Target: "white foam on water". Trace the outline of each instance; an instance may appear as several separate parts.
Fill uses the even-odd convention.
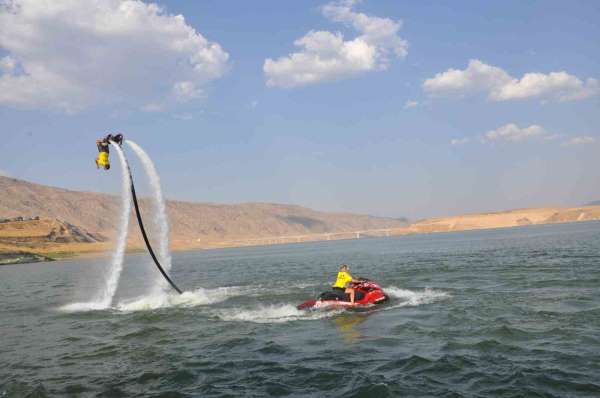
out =
[[[62,306],[58,308],[58,311],[65,312],[84,312],[104,310],[108,308],[103,302],[97,301],[99,302],[80,302],[67,304]]]
[[[164,270],[168,272],[172,266],[172,261],[169,246],[169,226],[165,201],[162,192],[160,178],[154,164],[148,154],[137,144],[130,140],[126,140],[127,145],[133,150],[141,162],[152,189],[152,203],[153,223],[157,228],[158,238],[157,236],[158,248],[157,255]],[[166,292],[171,288],[161,275],[157,275],[156,280],[156,285],[158,289],[155,289],[154,294],[161,291]]]
[[[245,295],[247,291],[246,287],[232,286],[234,287],[222,287],[211,289],[205,289],[201,288],[194,291],[184,291],[181,295],[172,293],[155,294],[141,297],[131,300],[126,300],[119,302],[115,308],[116,310],[125,312],[144,311],[173,307],[191,307],[207,305],[219,303],[227,300],[233,297]]]
[[[110,309],[125,312],[146,311],[172,307],[190,307],[214,304],[225,301],[233,297],[246,295],[255,290],[255,288],[246,286],[233,286],[231,287],[220,287],[212,289],[205,289],[201,288],[194,291],[184,291],[181,295],[172,293],[166,293],[156,294],[120,301],[113,307],[107,306],[99,302],[83,302],[67,304],[58,308],[59,311],[68,312],[83,312]]]
[[[217,310],[212,313],[223,321],[241,321],[257,323],[283,323],[292,321],[321,319],[331,317],[344,311],[341,309],[337,308],[326,311],[315,311],[297,310],[296,305],[288,304],[278,304],[274,305],[261,305],[250,308],[232,308]]]
[[[390,307],[386,306],[386,309],[408,306],[417,306],[431,303],[450,297],[448,293],[427,288],[426,288],[421,291],[414,291],[393,286],[383,288],[383,290],[390,298],[402,300],[399,303]]]
[[[292,321],[311,320],[327,318],[346,312],[349,309],[335,305],[329,305],[325,304],[313,310],[298,310],[296,305],[288,304],[276,304],[274,305],[260,305],[252,307],[242,307],[218,309],[211,311],[215,316],[225,321],[235,321],[259,323],[283,323]],[[427,288],[421,291],[413,291],[392,286],[383,289],[392,299],[397,299],[401,302],[392,306],[386,305],[382,306],[381,309],[389,309],[407,306],[417,306],[431,303],[445,298],[450,297],[448,293]],[[368,308],[378,308],[378,306],[373,305]]]

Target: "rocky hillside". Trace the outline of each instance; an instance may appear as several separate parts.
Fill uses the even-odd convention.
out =
[[[406,220],[375,217],[363,215],[331,213],[321,212],[298,206],[262,203],[250,203],[230,205],[168,201],[167,210],[170,221],[172,242],[178,247],[193,247],[214,246],[216,242],[250,240],[263,238],[300,236],[316,234],[348,232],[402,227],[407,225]],[[42,185],[0,176],[0,219],[37,216],[43,219],[59,220],[98,241],[113,236],[117,220],[114,209],[118,207],[118,199],[113,196],[99,193],[74,191]],[[147,201],[142,200],[142,209],[149,220],[151,215]],[[131,228],[137,228],[136,222],[132,219]],[[137,237],[138,233],[130,235]]]
[[[600,220],[600,206],[536,208],[432,218],[408,225],[406,220],[347,214],[326,213],[292,205],[253,203],[230,205],[168,201],[167,206],[171,230],[171,248],[178,249],[222,247],[368,237],[500,228],[555,223]],[[0,176],[0,265],[12,262],[42,261],[46,258],[106,250],[113,245],[117,219],[115,209],[119,206],[117,197],[105,194],[73,191],[45,186]],[[130,249],[143,249],[136,221],[132,217],[129,245]],[[149,226],[152,219],[148,201],[141,200],[141,207]]]
[[[25,246],[61,243],[90,243],[107,241],[106,237],[100,234],[93,234],[67,222],[57,219],[46,219],[37,217],[30,219],[21,220],[22,216],[12,220],[0,220],[0,243],[17,246],[21,245]]]

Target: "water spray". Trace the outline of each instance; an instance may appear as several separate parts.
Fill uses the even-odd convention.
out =
[[[125,156],[122,150],[118,145],[111,142],[118,156],[121,166],[122,174],[121,203],[121,208],[120,219],[117,237],[117,243],[114,250],[111,261],[111,265],[104,289],[101,294],[98,300],[99,307],[105,308],[109,307],[116,292],[120,276],[123,266],[123,262],[127,241],[131,208],[130,194],[130,190],[133,186],[130,178],[131,176]]]
[[[131,148],[140,160],[148,178],[153,192],[152,201],[154,223],[157,227],[158,231],[158,247],[157,254],[162,266],[165,271],[169,271],[172,266],[171,257],[169,247],[169,226],[167,217],[166,204],[162,192],[160,178],[154,164],[148,154],[136,143],[130,140],[126,140],[127,145]],[[168,287],[162,282],[160,288],[164,289]],[[158,281],[163,282],[162,278]]]
[[[179,294],[183,293],[171,279],[160,263],[156,255],[155,254],[145,230],[138,202],[133,179],[128,163],[125,160],[127,170],[129,174],[129,178],[131,183],[130,188],[137,220],[145,243],[148,250],[157,268],[162,275],[165,279]]]
[[[109,133],[105,138],[96,141],[99,153],[96,162],[97,167],[106,170],[110,170],[109,153],[108,146],[112,145],[121,163],[122,183],[122,193],[121,220],[119,227],[117,244],[113,256],[105,287],[95,305],[106,309],[111,303],[116,291],[122,269],[124,255],[127,243],[127,236],[131,209],[130,194],[133,201],[137,219],[146,246],[158,270],[174,290],[181,294],[183,293],[171,279],[157,257],[148,238],[143,222],[138,202],[131,170],[129,164],[121,147],[123,139],[122,134],[113,135]],[[154,188],[154,199],[160,232],[160,246],[159,254],[168,271],[171,266],[168,237],[169,234],[165,203],[160,190],[160,180],[152,162],[146,153],[135,143],[128,141],[129,146],[134,150],[141,160]]]

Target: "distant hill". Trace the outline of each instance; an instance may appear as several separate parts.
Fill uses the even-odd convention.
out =
[[[586,204],[583,206],[600,206],[600,200],[595,200],[597,201],[593,201]]]
[[[352,239],[366,237],[461,231],[583,221],[600,220],[600,204],[570,208],[536,208],[432,218],[409,224],[406,220],[363,215],[321,212],[299,206],[265,203],[248,203],[233,205],[168,201],[167,206],[171,230],[171,248],[179,249],[226,247],[337,239]],[[106,250],[113,244],[117,218],[118,198],[107,194],[66,190],[0,176],[0,265],[17,262],[44,261],[48,258]],[[136,220],[131,218],[129,249],[143,248]],[[141,206],[149,225],[151,220],[147,200],[141,200]]]
[[[564,208],[555,207],[539,208],[519,209],[495,212],[431,218],[414,223],[407,227],[391,231],[395,234],[446,232],[513,227],[532,225],[584,221],[600,220],[600,206]]]
[[[307,235],[322,234],[340,234],[326,237],[341,238],[344,233],[402,227],[407,225],[407,220],[351,214],[321,212],[299,206],[267,203],[246,203],[233,205],[168,201],[167,208],[171,231],[171,241],[176,248],[207,247],[234,245],[270,243],[269,239],[287,236],[290,241],[305,240]],[[115,211],[118,206],[118,198],[108,194],[67,190],[0,176],[0,219],[35,216],[67,224],[87,236],[111,238],[115,233],[117,218]],[[132,219],[131,243],[140,243],[136,221]],[[148,208],[148,200],[142,200],[140,205],[149,221],[151,215],[143,210]],[[33,231],[39,229],[31,222],[24,222]],[[53,223],[48,221],[44,225]]]

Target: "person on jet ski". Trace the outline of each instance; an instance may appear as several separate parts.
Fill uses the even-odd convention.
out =
[[[103,167],[106,171],[110,169],[109,150],[110,142],[113,142],[121,146],[123,139],[123,134],[118,134],[114,136],[112,134],[108,134],[106,137],[101,140],[97,140],[96,142],[99,153],[95,161],[97,168]]]
[[[353,305],[355,302],[355,289],[351,287],[351,283],[356,282],[360,282],[353,278],[349,272],[349,268],[346,264],[342,264],[337,275],[336,281],[332,287],[335,290],[340,290],[349,295],[350,297],[350,301]]]

